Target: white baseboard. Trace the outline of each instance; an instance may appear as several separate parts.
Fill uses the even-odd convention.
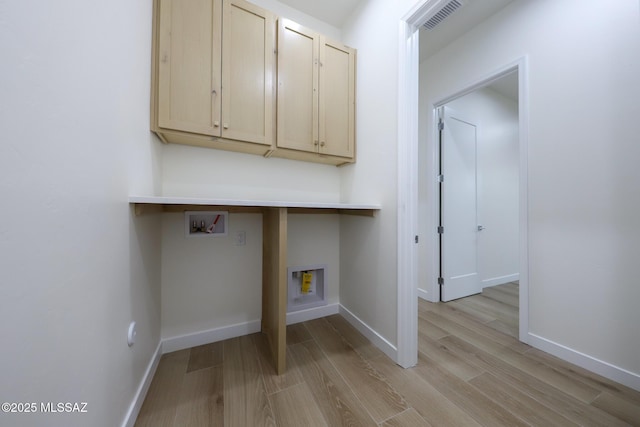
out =
[[[429,296],[428,292],[422,289],[418,288],[417,291],[417,293],[418,297],[422,299],[427,301],[431,301],[431,299],[429,297]]]
[[[397,362],[397,348],[364,322],[343,306],[339,304],[339,313],[353,326],[389,357],[393,360]]]
[[[519,273],[508,275],[482,280],[481,285],[482,283],[482,288],[500,285],[508,283],[519,280]]]
[[[237,337],[259,332],[261,329],[261,320],[257,320],[238,324],[177,336],[162,339],[163,347],[163,353],[167,353]],[[293,324],[327,316],[339,313],[339,304],[332,304],[326,306],[316,307],[291,313],[287,313],[286,324]]]
[[[123,427],[133,427],[143,403],[159,363],[162,353],[162,342],[160,342],[147,367],[147,369],[140,383],[137,391],[122,424]]]
[[[315,307],[303,310],[287,313],[286,318],[286,324],[289,325],[299,323],[306,321],[324,317],[340,313],[339,312],[339,304],[335,303],[335,304],[326,305],[326,306]]]
[[[165,338],[162,341],[162,346],[163,354],[202,345],[259,332],[261,329],[261,320],[257,320],[248,322],[202,331],[192,333],[184,335]]]
[[[597,374],[636,390],[640,391],[640,375],[603,361],[597,359],[593,357],[549,340],[531,333],[529,333],[529,344],[536,348],[546,352]]]

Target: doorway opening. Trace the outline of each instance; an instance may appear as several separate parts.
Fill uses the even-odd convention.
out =
[[[517,338],[519,329],[518,313],[519,309],[519,155],[518,76],[516,70],[437,108],[439,164],[438,178],[439,186],[439,269],[440,301],[447,302],[500,331]]]
[[[524,59],[435,104],[434,105],[434,151],[436,179],[434,187],[437,231],[434,241],[437,269],[436,300],[449,303],[491,324],[496,329],[520,339],[526,338],[528,326],[526,263],[527,220],[526,215],[526,142],[523,131],[522,92]]]

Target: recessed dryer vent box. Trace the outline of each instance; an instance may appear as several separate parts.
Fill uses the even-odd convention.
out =
[[[228,212],[224,211],[185,211],[185,235],[188,237],[214,237],[227,236],[228,232]]]
[[[287,312],[297,311],[314,307],[327,305],[326,272],[327,265],[312,265],[310,266],[288,267],[288,299]]]

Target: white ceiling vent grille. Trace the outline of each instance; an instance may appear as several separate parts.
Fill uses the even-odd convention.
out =
[[[430,30],[434,28],[442,22],[452,14],[463,6],[463,3],[459,0],[452,0],[448,2],[438,11],[423,25],[426,29]]]

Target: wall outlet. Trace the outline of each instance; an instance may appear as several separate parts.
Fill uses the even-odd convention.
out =
[[[246,232],[242,231],[239,231],[235,233],[235,245],[238,246],[244,246],[246,243]]]

